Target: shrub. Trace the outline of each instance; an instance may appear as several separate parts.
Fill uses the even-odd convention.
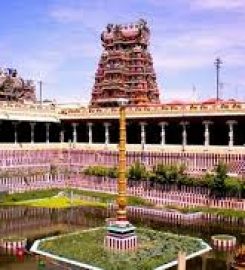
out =
[[[160,163],[154,166],[152,170],[147,170],[145,166],[138,161],[133,164],[129,168],[126,173],[126,178],[138,181],[148,179],[152,188],[155,183],[164,184],[177,184],[180,189],[181,185],[192,187],[205,187],[210,189],[210,196],[217,198],[226,196],[244,198],[245,196],[245,182],[242,182],[238,179],[227,176],[227,166],[222,163],[218,164],[216,170],[213,174],[207,173],[202,177],[191,177],[185,174],[186,167],[182,165],[167,165]],[[101,166],[89,166],[83,171],[86,175],[103,177],[118,178],[118,171],[117,167],[111,167],[109,168]]]
[[[106,177],[116,178],[118,176],[118,172],[117,167],[107,168],[108,167],[98,166],[89,166],[83,171],[85,175],[93,176]]]
[[[186,177],[184,171],[185,171],[185,167],[182,165],[179,166],[175,165],[170,165],[158,164],[153,168],[153,172],[156,176],[156,181],[162,184],[174,184],[172,183],[180,184],[183,182]]]
[[[128,171],[128,178],[130,179],[140,181],[138,180],[146,179],[147,177],[147,172],[145,166],[138,161],[136,162],[130,166],[129,170]]]
[[[114,168],[108,168],[108,177],[113,178],[117,178],[118,176],[118,171],[117,167],[112,167]]]
[[[226,196],[235,197],[241,198],[242,189],[242,185],[239,179],[234,178],[230,177],[227,177],[225,180],[225,186]]]

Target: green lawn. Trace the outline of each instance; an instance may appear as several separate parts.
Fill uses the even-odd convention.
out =
[[[56,189],[49,189],[45,190],[42,190],[28,191],[20,193],[7,194],[3,199],[4,199],[2,204],[1,202],[0,205],[3,204],[10,204],[13,202],[18,202],[27,200],[38,199],[47,197],[51,197],[57,194],[57,193],[62,190]]]
[[[52,254],[102,268],[108,270],[150,270],[176,259],[179,251],[185,251],[190,254],[205,248],[202,242],[198,239],[185,236],[179,236],[174,234],[142,228],[137,228],[138,244],[138,249],[136,252],[124,253],[113,253],[104,249],[103,244],[105,233],[105,229],[101,228],[100,229],[83,232],[76,234],[65,235],[51,240],[46,240],[40,243],[39,250],[48,252]]]
[[[111,201],[116,199],[117,195],[115,194],[108,193],[102,192],[90,191],[84,190],[80,190],[68,189],[68,191],[73,191],[77,194],[98,198],[103,202],[111,202]],[[134,196],[129,196],[127,197],[128,203],[128,205],[132,205],[149,206],[153,206],[153,204],[142,198]]]
[[[101,207],[106,207],[106,205],[105,203],[90,201],[86,201],[78,199],[76,199],[70,200],[69,198],[62,196],[63,197],[59,196],[60,197],[52,197],[48,198],[40,199],[29,200],[12,203],[12,205],[21,205],[34,207],[51,208],[64,208],[76,206],[82,206]]]
[[[45,207],[49,207],[50,197],[57,195],[61,191],[65,191],[60,189],[51,189],[47,190],[43,190],[29,191],[21,193],[17,193],[6,195],[3,202],[0,205],[14,205],[19,204],[33,206]],[[201,212],[216,214],[221,216],[228,217],[245,218],[245,211],[242,211],[230,209],[224,209],[204,207],[186,208],[181,207],[177,206],[167,206],[162,207],[163,208],[173,209],[178,210],[184,213]],[[79,205],[96,206],[100,206],[104,207],[107,203],[112,201],[116,199],[116,194],[112,194],[108,193],[83,190],[71,189],[65,189],[69,194],[72,190],[74,194],[87,196],[99,199],[99,203],[87,202],[83,201],[83,203],[75,200],[73,206]],[[155,207],[155,206],[144,199],[134,196],[128,196],[128,205],[137,206],[144,206]],[[44,205],[40,202],[39,203],[38,199],[48,198],[43,201]],[[70,207],[69,202],[64,202],[65,207]],[[58,207],[62,208],[62,202],[58,203]],[[34,200],[35,205],[31,205],[31,200]],[[54,207],[56,207],[56,202],[54,202]],[[52,206],[53,204],[51,200]],[[161,207],[157,207],[159,209]]]
[[[62,189],[50,189],[48,190],[43,190],[29,191],[21,193],[17,193],[6,195],[3,202],[0,205],[13,205],[20,204],[22,205],[28,203],[27,205],[32,206],[38,206],[42,207],[42,205],[37,205],[38,201],[35,200],[53,197],[62,191],[66,191],[69,194],[72,190],[74,194],[92,197],[93,198],[99,199],[99,203],[100,201],[104,207],[106,203],[114,201],[116,198],[116,194],[105,193],[101,192],[97,192],[84,190],[72,189],[60,190]],[[129,196],[128,199],[128,204],[131,205],[152,206],[152,204],[141,198],[133,196]],[[35,203],[35,205],[31,205],[31,204],[32,199]],[[74,201],[74,206],[76,205],[76,201]],[[48,205],[44,205],[44,207],[48,207]],[[88,206],[92,206],[90,203]],[[98,206],[96,203],[94,206]],[[67,207],[69,206],[64,206]]]

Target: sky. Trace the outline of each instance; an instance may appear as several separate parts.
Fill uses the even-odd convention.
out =
[[[153,58],[161,100],[181,99],[185,100],[206,99],[216,96],[214,59],[219,56],[223,62],[221,70],[221,86],[220,97],[225,98],[237,98],[245,100],[245,0],[94,0],[10,0],[0,0],[1,15],[0,20],[0,67],[10,67],[17,68],[20,75],[27,79],[32,79],[36,82],[43,80],[43,97],[61,102],[89,102],[96,69],[102,50],[100,39],[100,34],[108,23],[130,23],[142,18],[146,19],[151,30],[151,37],[149,49]]]

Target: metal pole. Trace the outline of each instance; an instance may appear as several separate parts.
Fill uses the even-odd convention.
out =
[[[43,88],[43,84],[41,80],[39,82],[39,90],[40,100],[39,101],[41,106],[42,104],[42,93],[43,89],[41,88]]]
[[[218,102],[220,95],[219,96],[220,92],[219,94],[220,90],[220,72],[221,64],[223,64],[223,63],[219,57],[217,58],[216,59],[214,63],[216,68],[216,99]]]
[[[216,98],[218,102],[219,98],[219,73],[220,69],[219,65],[219,61],[218,60],[220,59],[217,59],[217,69],[216,84]]]

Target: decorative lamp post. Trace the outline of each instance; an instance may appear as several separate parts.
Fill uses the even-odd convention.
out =
[[[119,138],[119,171],[118,184],[117,207],[118,205],[117,213],[117,217],[115,222],[107,227],[107,233],[105,237],[104,244],[105,248],[114,251],[124,251],[135,250],[137,246],[137,237],[135,234],[135,228],[127,219],[127,215],[126,208],[127,204],[126,193],[127,189],[126,170],[126,118],[125,107],[127,103],[127,100],[122,98],[118,100],[120,116],[119,121],[119,131],[120,129]]]
[[[118,192],[117,201],[118,207],[117,216],[117,220],[124,221],[127,219],[126,214],[126,206],[127,202],[126,197],[126,188],[127,183],[126,178],[126,117],[125,108],[126,102],[125,100],[125,104],[121,103],[120,106],[119,113],[120,111],[119,126],[119,167],[118,174],[119,172],[118,187]]]

